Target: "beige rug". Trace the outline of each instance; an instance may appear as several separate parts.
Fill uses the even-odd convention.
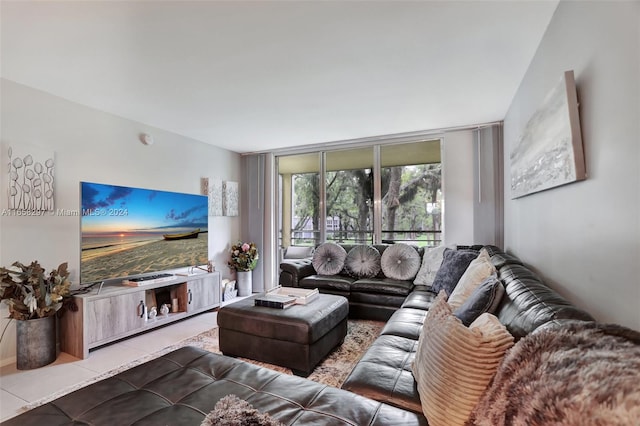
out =
[[[314,370],[307,378],[311,380],[339,388],[362,355],[377,337],[385,323],[377,321],[361,320],[349,320],[347,335],[342,345],[329,354]],[[218,342],[218,329],[215,328],[184,340],[177,344],[166,347],[159,351],[123,365],[93,378],[62,390],[23,407],[21,411],[26,411],[47,403],[62,396],[158,357],[184,346],[195,346],[216,353],[220,353]],[[292,374],[291,370],[286,368],[243,358],[239,359],[287,374]]]

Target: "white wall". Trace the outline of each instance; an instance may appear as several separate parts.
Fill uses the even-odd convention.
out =
[[[505,247],[536,269],[549,284],[574,303],[592,313],[599,321],[619,323],[640,330],[640,56],[640,2],[583,2],[563,1],[559,5],[526,75],[508,111],[504,124],[505,156]],[[563,72],[571,69],[575,71],[588,176],[587,180],[514,200],[510,200],[509,152],[519,137],[524,125],[546,94],[559,80]]]
[[[241,179],[239,154],[215,147],[165,131],[99,111],[2,79],[1,84],[1,135],[2,149],[0,174],[2,181],[1,209],[7,208],[6,186],[7,146],[36,146],[55,152],[55,208],[75,210],[79,209],[79,181],[86,181],[190,193],[200,193],[200,177],[215,177],[237,181]],[[78,283],[80,251],[79,217],[51,215],[39,217],[20,217],[0,215],[0,265],[7,266],[17,260],[27,262],[38,259],[47,270],[65,261],[69,263],[72,282]],[[230,242],[237,240],[240,234],[240,217],[209,217],[209,257],[213,259],[224,277],[230,274],[226,264]],[[9,363],[15,355],[15,331],[12,323],[0,344],[0,363]],[[151,133],[156,140],[153,146],[144,146],[137,138],[143,132]],[[7,311],[3,304],[0,314],[3,318],[0,327],[5,328]]]
[[[442,178],[444,198],[444,213],[443,224],[444,244],[474,244],[474,136],[471,130],[445,133],[442,144]]]

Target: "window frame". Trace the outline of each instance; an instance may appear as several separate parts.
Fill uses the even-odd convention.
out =
[[[327,153],[332,152],[350,150],[357,148],[371,148],[373,152],[373,172],[375,177],[373,181],[373,227],[372,234],[373,244],[381,244],[383,240],[382,235],[382,186],[381,171],[383,167],[381,156],[382,147],[423,142],[439,142],[439,164],[443,164],[443,156],[444,134],[425,134],[419,136],[399,138],[392,140],[377,139],[373,142],[363,142],[323,148],[319,146],[293,150],[287,150],[275,153],[275,170],[279,178],[275,179],[276,189],[276,194],[280,194],[281,186],[280,159],[287,156],[303,154],[318,154],[319,160],[318,170],[319,184],[319,198],[318,202],[319,214],[318,222],[320,227],[317,231],[320,243],[327,241],[326,183],[327,159]],[[284,246],[283,235],[282,210],[282,197],[278,196],[274,207],[277,212],[278,235],[277,242],[281,248]],[[440,240],[444,242],[444,227],[440,231]],[[444,190],[444,182],[441,186],[443,205],[445,197]],[[291,203],[291,217],[294,218],[293,203]],[[293,201],[293,194],[289,194],[289,199]],[[436,164],[431,162],[422,164]]]

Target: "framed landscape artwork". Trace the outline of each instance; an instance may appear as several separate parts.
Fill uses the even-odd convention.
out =
[[[573,71],[567,71],[558,85],[552,89],[538,109],[528,121],[520,138],[510,154],[511,193],[513,199],[573,182],[586,179],[586,170],[579,119],[577,96]]]

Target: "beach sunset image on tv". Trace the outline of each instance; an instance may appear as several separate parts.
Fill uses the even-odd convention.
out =
[[[206,264],[208,257],[208,201],[207,196],[85,182],[81,182],[81,260],[80,264],[81,282],[86,283],[115,278],[123,278],[146,273],[165,271],[178,268]]]

